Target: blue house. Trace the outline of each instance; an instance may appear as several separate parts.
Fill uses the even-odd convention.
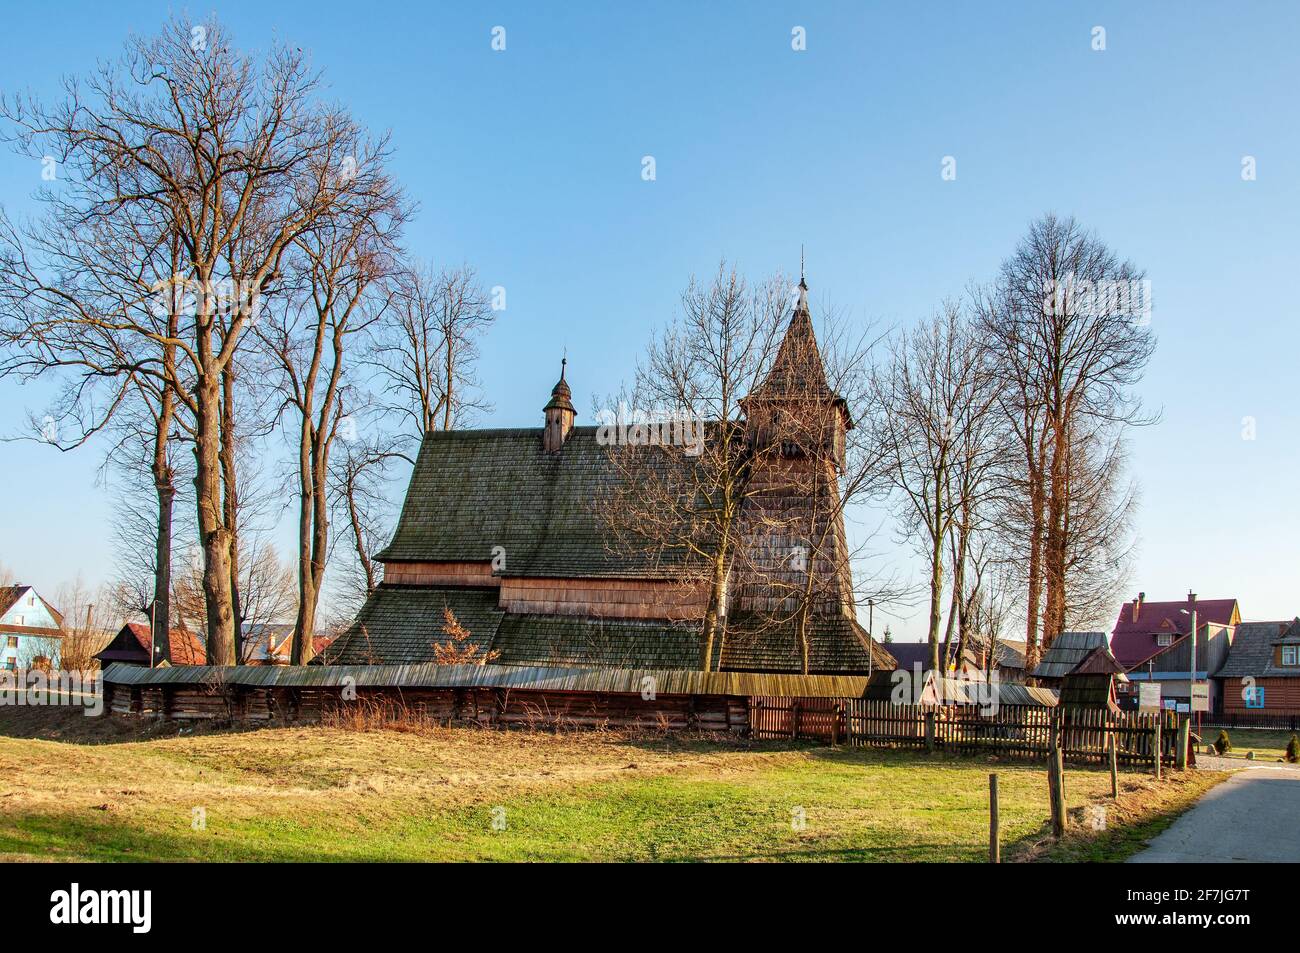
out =
[[[0,588],[0,668],[10,670],[59,666],[63,634],[61,614],[49,604],[30,586],[20,584]]]

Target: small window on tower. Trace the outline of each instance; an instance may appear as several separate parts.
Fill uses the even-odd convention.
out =
[[[1282,666],[1300,666],[1300,646],[1282,646]]]

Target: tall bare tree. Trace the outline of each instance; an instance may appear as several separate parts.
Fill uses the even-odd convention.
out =
[[[789,295],[785,281],[774,279],[751,288],[743,277],[723,263],[708,283],[693,278],[681,298],[681,313],[650,345],[636,372],[633,390],[616,401],[633,420],[615,420],[623,415],[609,407],[604,410],[608,457],[616,477],[598,504],[620,550],[651,562],[670,561],[684,596],[704,600],[699,642],[701,670],[710,671],[723,646],[729,587],[737,560],[744,556],[742,515],[747,497],[763,488],[753,482],[764,460],[779,455],[779,444],[759,446],[749,439],[741,400],[757,388],[769,370],[781,338]]]
[[[235,657],[230,532],[222,500],[222,385],[245,330],[256,317],[258,299],[277,280],[292,243],[333,212],[350,188],[349,168],[339,147],[352,125],[342,111],[318,102],[319,81],[300,50],[279,45],[257,60],[237,51],[215,19],[202,23],[174,19],[154,38],[132,38],[120,63],[102,65],[85,82],[67,81],[62,101],[48,108],[29,97],[6,100],[3,110],[19,149],[36,160],[52,155],[67,172],[59,190],[45,192],[46,219],[0,255],[0,282],[28,304],[23,313],[39,332],[49,321],[95,334],[138,337],[157,345],[170,344],[188,369],[187,389],[169,381],[194,420],[195,498],[203,553],[208,657],[215,663],[232,663]],[[175,279],[192,292],[193,312],[174,338],[118,308],[104,312],[84,290],[92,283],[121,287],[121,300],[152,294],[136,274],[105,270],[98,248],[134,242],[137,231],[176,236],[184,260]],[[341,163],[330,168],[323,155]]]
[[[373,293],[377,283],[395,272],[396,241],[406,212],[403,199],[384,168],[384,145],[363,143],[359,129],[340,142],[349,155],[357,156],[349,197],[334,214],[298,239],[295,249],[299,293],[289,307],[263,323],[257,334],[278,368],[284,409],[289,411],[295,443],[298,508],[298,606],[292,645],[292,664],[306,664],[312,658],[317,609],[330,548],[329,493],[330,460],[336,437],[343,431],[345,441],[357,439],[357,422],[344,413],[354,358],[352,340],[381,319],[389,303]]]
[[[1149,298],[1143,273],[1074,221],[1047,215],[1032,223],[1027,235],[1003,266],[994,290],[982,298],[981,335],[996,353],[1002,379],[1013,393],[1009,406],[1026,466],[1021,478],[1029,511],[1028,639],[1031,661],[1065,626],[1069,602],[1068,573],[1072,544],[1070,524],[1073,447],[1077,446],[1075,430],[1092,431],[1102,425],[1125,426],[1148,422],[1133,389],[1155,349],[1149,326]],[[1038,595],[1040,583],[1044,597],[1039,641]],[[1037,567],[1037,553],[1041,553],[1041,584]]]
[[[982,456],[981,440],[995,398],[979,345],[957,302],[947,302],[941,312],[922,325],[895,338],[887,364],[877,373],[873,401],[875,440],[903,525],[917,532],[918,545],[929,574],[929,612],[928,635],[931,669],[940,669],[940,634],[945,586],[945,546],[962,517],[976,483],[961,478],[962,468],[974,465],[967,455]]]

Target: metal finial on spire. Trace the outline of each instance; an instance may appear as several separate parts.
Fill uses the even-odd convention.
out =
[[[800,284],[802,287],[806,287],[805,278],[805,261],[804,246],[801,242],[801,253]]]

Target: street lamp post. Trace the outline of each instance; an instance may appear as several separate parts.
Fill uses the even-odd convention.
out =
[[[1180,610],[1183,614],[1190,614],[1191,622],[1189,675],[1189,718],[1191,717],[1194,701],[1197,665],[1197,634],[1198,624],[1196,604],[1196,594],[1189,590],[1188,599],[1190,611],[1186,609]],[[1201,727],[1200,713],[1196,712],[1197,732],[1200,733]]]

